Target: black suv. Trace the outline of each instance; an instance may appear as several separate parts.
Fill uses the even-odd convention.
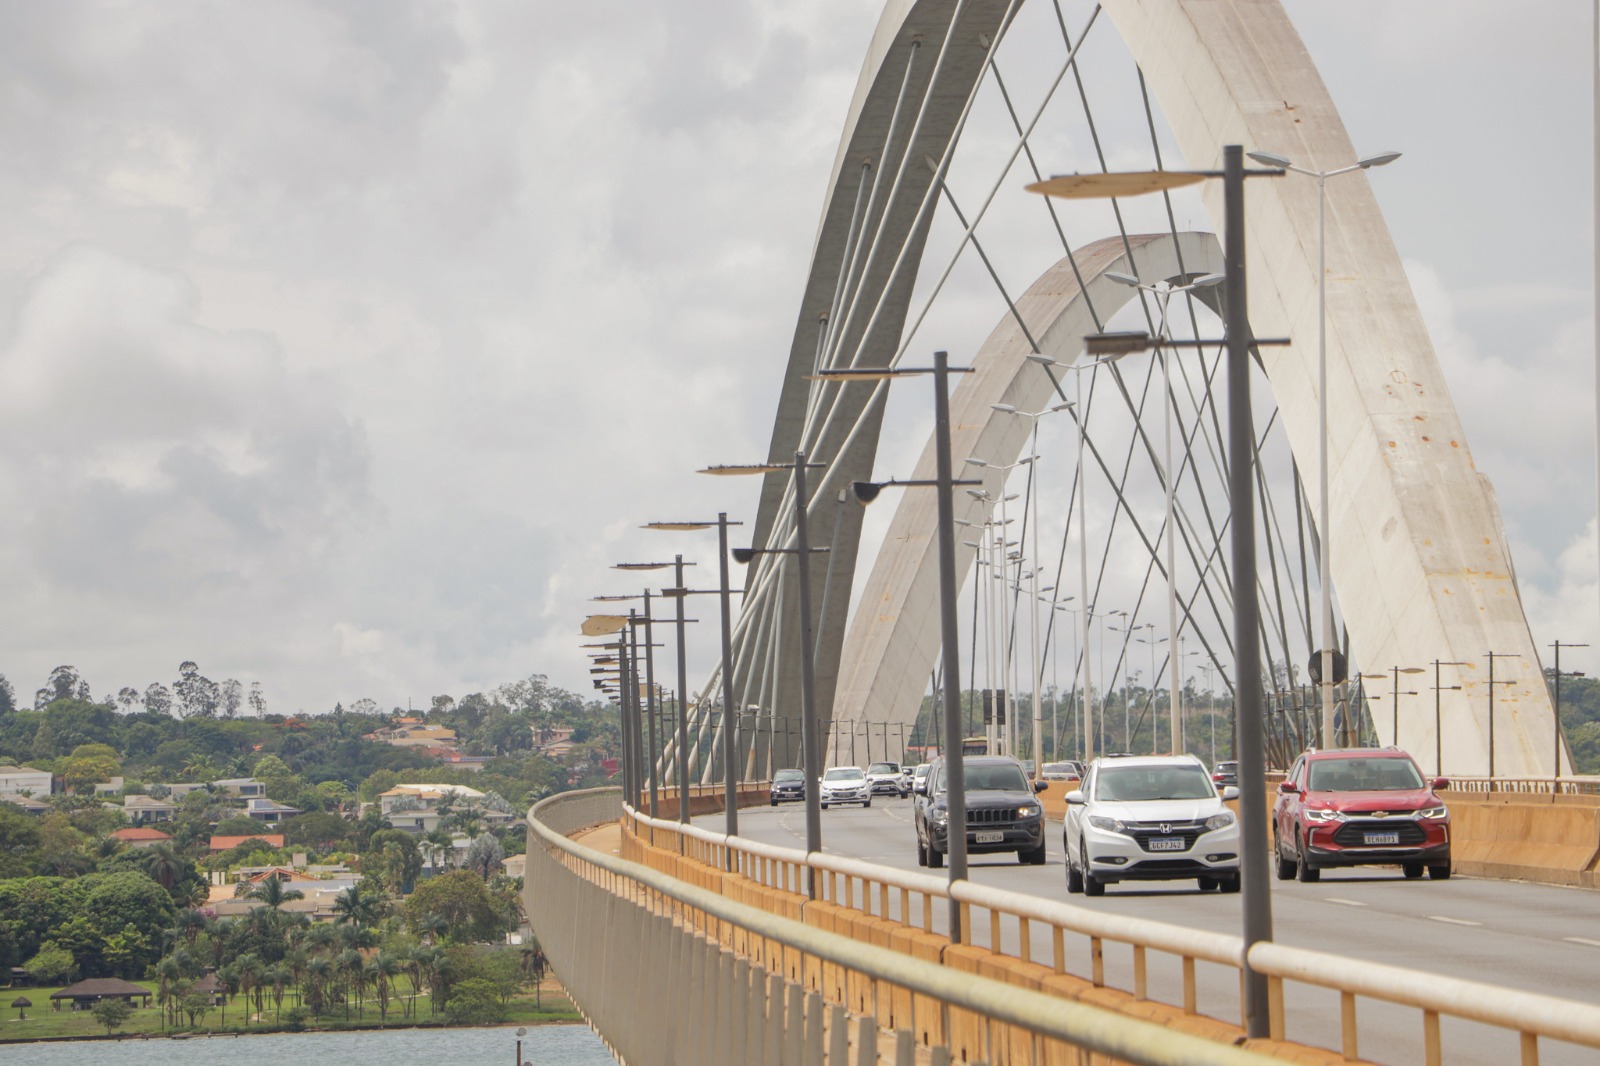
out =
[[[1016,851],[1020,863],[1044,865],[1046,854],[1043,808],[1034,795],[1047,787],[1044,781],[1030,784],[1017,760],[1003,756],[968,756],[963,759],[965,789],[967,854]],[[948,850],[947,761],[942,757],[932,760],[926,779],[916,787],[914,817],[919,865],[940,868]]]
[[[803,770],[789,768],[777,770],[772,779],[770,789],[770,801],[772,806],[777,806],[780,802],[793,801],[803,801],[805,797],[805,782]]]

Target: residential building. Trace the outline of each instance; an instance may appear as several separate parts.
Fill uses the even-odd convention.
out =
[[[267,824],[275,824],[304,812],[300,809],[279,803],[264,797],[255,797],[247,800],[244,815]]]
[[[154,822],[170,820],[177,810],[176,805],[145,795],[129,795],[124,797],[122,806],[111,803],[104,804],[108,808],[122,811],[131,826],[142,826]]]
[[[229,795],[247,798],[266,796],[265,784],[253,778],[242,778],[215,780],[211,782],[211,786],[215,789]]]
[[[119,829],[112,832],[110,836],[115,839],[137,848],[147,848],[159,843],[169,842],[173,839],[170,835],[158,830],[147,827],[140,826]]]
[[[208,850],[212,853],[230,850],[248,840],[257,839],[262,841],[274,849],[281,849],[284,845],[284,839],[282,834],[261,833],[247,836],[232,836],[214,835],[209,839]]]
[[[35,769],[30,766],[0,766],[0,800],[10,800],[16,798],[47,798],[53,791],[53,776],[50,772]]]

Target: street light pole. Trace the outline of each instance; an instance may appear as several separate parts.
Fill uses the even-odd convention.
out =
[[[1433,660],[1435,672],[1435,710],[1436,776],[1443,776],[1442,761],[1442,716],[1441,695],[1442,691],[1458,691],[1462,688],[1459,684],[1447,687],[1443,686],[1440,671],[1442,666],[1463,667],[1467,663]]]
[[[1399,152],[1385,152],[1359,160],[1353,164],[1327,171],[1317,171],[1295,166],[1286,156],[1257,151],[1248,154],[1258,163],[1315,178],[1318,189],[1318,317],[1319,477],[1320,481],[1319,520],[1320,543],[1319,564],[1319,582],[1321,586],[1321,674],[1319,685],[1321,698],[1323,747],[1334,748],[1334,626],[1330,561],[1331,549],[1327,352],[1326,185],[1327,178],[1389,164],[1401,156]]]
[[[1489,661],[1488,682],[1488,776],[1490,780],[1489,789],[1493,790],[1493,780],[1495,776],[1495,687],[1497,683],[1494,676],[1495,659],[1500,658],[1521,657],[1516,653],[1499,653],[1491,651],[1485,654]],[[1510,680],[1498,683],[1511,684]]]
[[[953,885],[968,878],[963,733],[959,670],[959,634],[955,561],[955,523],[952,494],[956,485],[970,483],[954,480],[950,440],[951,433],[947,376],[953,372],[970,372],[970,368],[949,368],[947,351],[935,351],[931,370],[935,388],[935,479],[931,482],[890,482],[886,484],[929,485],[937,492],[938,558],[943,685],[942,692],[948,827],[947,837],[949,884]],[[859,380],[871,380],[926,373],[923,369],[822,372],[817,376]],[[952,944],[964,941],[960,901],[951,893],[948,902],[948,930]],[[863,505],[876,498],[883,484],[859,481],[852,488]]]
[[[678,693],[677,698],[677,747],[675,763],[679,800],[678,821],[686,826],[690,821],[687,708],[688,691],[687,678],[685,596],[676,596],[677,660]],[[680,590],[686,587],[683,573],[684,557],[680,554],[674,558],[675,587]]]
[[[1562,675],[1560,667],[1560,655],[1562,647],[1573,648],[1584,648],[1590,645],[1577,643],[1564,643],[1557,639],[1552,645],[1554,652],[1554,678],[1553,711],[1554,715],[1553,736],[1553,752],[1552,789],[1553,793],[1559,790],[1562,733],[1560,719],[1560,686]],[[1572,674],[1576,677],[1582,677],[1582,672]]]

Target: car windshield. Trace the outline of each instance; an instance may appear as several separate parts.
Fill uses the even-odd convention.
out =
[[[1235,773],[1237,770],[1237,762],[1222,761],[1216,765],[1215,771],[1219,773]]]
[[[803,780],[803,772],[797,769],[784,769],[776,772],[773,779],[775,783],[799,780]]]
[[[849,768],[837,768],[826,771],[824,779],[828,781],[842,781],[854,779],[858,780],[864,777],[863,773],[859,768],[851,767]]]
[[[1043,768],[1043,772],[1047,774],[1064,774],[1077,773],[1076,768],[1074,764],[1063,762],[1058,762],[1054,763],[1046,763]]]
[[[876,773],[898,773],[898,767],[890,763],[875,763],[870,765],[867,771],[869,774]]]
[[[1420,789],[1424,786],[1421,776],[1414,764],[1407,758],[1350,758],[1318,760],[1311,763],[1308,784],[1309,789],[1317,791],[1407,791]]]
[[[1140,801],[1209,799],[1216,795],[1210,779],[1198,765],[1145,765],[1141,766],[1103,767],[1097,775],[1096,799],[1111,801]]]
[[[980,765],[965,767],[965,788],[967,792],[982,791],[1028,791],[1029,787],[1019,767],[1014,765]]]

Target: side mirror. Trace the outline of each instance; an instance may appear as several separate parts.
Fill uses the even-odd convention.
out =
[[[1444,790],[1450,788],[1450,782],[1448,778],[1444,777],[1439,777],[1432,780],[1431,787],[1435,790]]]
[[[1237,786],[1230,785],[1223,788],[1221,796],[1224,801],[1235,800],[1239,798],[1239,790]]]
[[[927,789],[926,780],[915,783],[913,786],[913,792],[918,795],[927,795]]]
[[[1033,782],[1033,791],[1036,793],[1041,793],[1046,791],[1050,784],[1044,780],[1037,780]]]
[[[1074,805],[1081,805],[1085,803],[1085,796],[1081,789],[1075,789],[1067,793],[1065,797],[1066,804]]]
[[[1278,788],[1278,792],[1285,794],[1298,794],[1302,791],[1294,781],[1286,780],[1279,784]]]

